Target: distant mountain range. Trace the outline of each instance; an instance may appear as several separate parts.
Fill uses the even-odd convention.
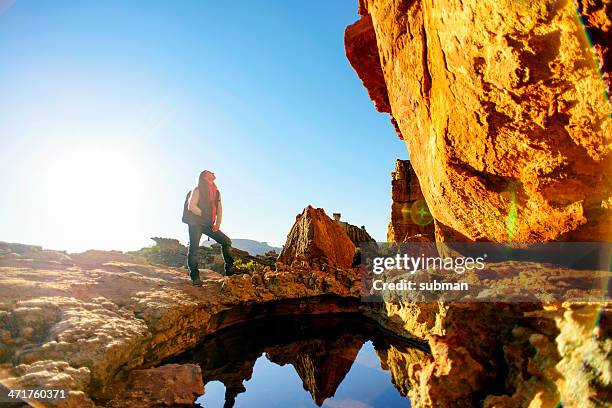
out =
[[[255,256],[258,255],[262,255],[272,250],[276,251],[277,254],[279,254],[282,248],[270,246],[267,242],[260,242],[255,240],[247,239],[232,238],[232,245],[237,248],[241,250],[246,251],[251,255]],[[209,246],[216,242],[212,239],[209,241],[204,238],[201,245]]]

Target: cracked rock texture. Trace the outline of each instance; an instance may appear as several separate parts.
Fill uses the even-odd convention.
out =
[[[606,91],[610,86],[610,56],[611,2],[558,0],[481,2],[474,0],[359,0],[359,20],[345,29],[345,53],[379,112],[390,113],[395,129],[405,141],[424,197],[434,217],[436,241],[544,242],[553,240],[610,241],[611,184],[609,175],[612,127]],[[428,337],[432,355],[425,360],[392,369],[396,378],[409,378],[412,405],[423,407],[558,407],[603,407],[610,403],[612,346],[605,322],[609,320],[609,303],[504,305],[494,304],[469,305],[393,302],[382,305],[387,326],[400,333],[404,330]]]
[[[296,220],[287,237],[287,241],[277,260],[287,265],[292,265],[295,261],[341,268],[351,268],[355,252],[355,245],[351,240],[344,229],[328,216],[322,208],[313,208],[310,204],[302,212],[296,216]]]
[[[609,78],[609,56],[610,6],[608,2],[580,1],[579,11],[595,41],[593,48],[589,43],[573,2],[568,0],[512,1],[485,2],[472,0],[360,0],[360,20],[346,29],[345,40],[347,57],[363,82],[378,110],[390,113],[407,146],[426,201],[437,222],[451,234],[455,232],[469,240],[532,242],[555,240],[606,241],[610,236],[611,187],[609,171],[612,130],[609,103],[604,92],[606,85],[597,69],[599,63],[605,78]]]
[[[309,314],[357,311],[360,285],[358,271],[325,271],[283,267],[279,270],[224,278],[211,270],[202,270],[203,288],[192,287],[185,268],[162,267],[147,263],[145,259],[115,251],[88,251],[77,255],[18,246],[19,253],[6,251],[5,255],[0,255],[0,381],[4,385],[25,388],[51,388],[56,385],[71,391],[68,400],[53,402],[54,407],[83,407],[106,404],[116,396],[116,390],[127,381],[140,385],[147,373],[140,372],[137,377],[125,377],[130,371],[151,368],[166,358],[180,353],[194,346],[207,333],[269,313],[276,315],[304,313]],[[158,395],[160,405],[185,404],[186,394],[169,395],[170,391]],[[190,368],[169,368],[171,377]],[[185,387],[193,389],[191,380]],[[320,296],[336,296],[327,300]],[[155,375],[161,378],[166,370]],[[166,390],[182,388],[167,386]],[[138,399],[135,393],[128,398]]]
[[[0,380],[6,388],[63,388],[70,391],[68,400],[45,404],[54,407],[130,406],[134,400],[165,407],[185,404],[199,392],[201,381],[193,365],[157,365],[192,348],[207,334],[263,316],[290,316],[298,314],[359,313],[379,323],[396,336],[428,342],[431,355],[389,347],[379,350],[381,361],[401,393],[409,395],[414,407],[512,407],[533,406],[554,407],[559,400],[567,407],[602,407],[610,397],[612,348],[609,330],[609,304],[476,303],[410,302],[360,303],[362,285],[358,269],[320,271],[309,266],[301,267],[278,265],[279,270],[224,278],[212,271],[202,270],[203,288],[192,287],[185,269],[154,266],[141,258],[116,252],[89,251],[80,255],[34,249],[29,252],[0,254]],[[306,361],[282,359],[294,365],[318,402],[330,394],[346,371],[336,360],[343,355],[330,346],[326,357],[325,348],[312,348],[312,371]],[[244,391],[242,381],[249,377],[252,363],[229,372],[213,363],[202,376],[210,380],[219,374],[234,395]],[[340,349],[354,354],[351,338],[338,336]],[[154,377],[159,381],[152,387],[147,379]],[[127,387],[132,391],[116,394]],[[253,364],[261,350],[253,355]]]
[[[435,241],[433,219],[427,217],[429,213],[428,209],[425,218],[417,212],[421,209],[416,204],[423,203],[423,196],[418,179],[411,165],[409,160],[401,160],[397,159],[395,169],[391,174],[392,178],[392,196],[391,219],[388,226],[387,239],[388,242],[404,242],[419,241],[430,242]],[[425,205],[423,210],[427,209]]]

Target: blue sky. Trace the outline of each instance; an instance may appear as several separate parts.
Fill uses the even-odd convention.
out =
[[[0,182],[2,186],[2,211],[0,215],[0,240],[38,244],[50,248],[74,251],[91,248],[128,250],[151,244],[148,237],[165,236],[187,241],[186,226],[180,222],[183,200],[202,168],[215,171],[224,202],[223,230],[231,237],[254,239],[282,245],[297,213],[309,204],[326,209],[326,213],[341,212],[345,221],[365,226],[376,239],[384,241],[390,213],[390,175],[396,158],[409,158],[404,143],[397,138],[387,116],[377,112],[344,54],[343,35],[345,27],[357,19],[357,0],[311,1],[98,1],[0,1]]]

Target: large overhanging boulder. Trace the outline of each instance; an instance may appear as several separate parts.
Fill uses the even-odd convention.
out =
[[[290,265],[295,261],[301,261],[340,268],[351,268],[355,251],[355,246],[341,226],[328,217],[323,209],[313,207],[309,205],[302,212],[296,216],[296,220],[288,235],[287,240],[278,258],[279,262]]]
[[[607,4],[577,1],[578,10],[570,0],[507,1],[447,0],[359,0],[361,20],[347,28],[345,38],[347,57],[363,82],[379,111],[390,113],[409,150],[411,162],[418,177],[427,203],[438,225],[450,233],[454,231],[469,240],[481,240],[526,242],[556,240],[609,240],[612,187],[609,174],[612,128],[604,78],[609,80],[609,43],[611,23]],[[584,30],[591,35],[592,47]]]

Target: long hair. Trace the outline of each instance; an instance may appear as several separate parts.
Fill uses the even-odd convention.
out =
[[[201,195],[203,191],[206,192],[208,188],[206,179],[205,178],[206,174],[210,172],[208,170],[204,170],[199,174],[195,188],[199,188],[198,189]]]

